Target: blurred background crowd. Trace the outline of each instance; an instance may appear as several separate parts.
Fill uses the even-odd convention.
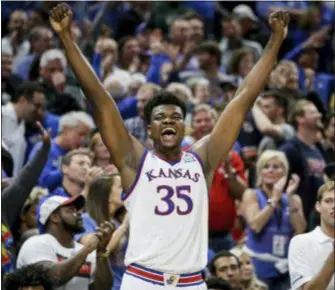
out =
[[[209,289],[290,289],[289,271],[275,266],[277,262],[287,261],[289,243],[293,235],[313,230],[321,221],[315,209],[318,189],[328,180],[334,180],[335,144],[335,116],[334,3],[323,1],[213,2],[179,1],[110,1],[67,1],[74,13],[73,37],[107,90],[116,101],[129,132],[149,148],[153,145],[147,135],[143,112],[146,102],[163,88],[174,93],[187,103],[187,134],[182,142],[185,150],[212,130],[219,115],[233,98],[237,88],[262,54],[270,35],[267,20],[269,14],[279,9],[289,10],[292,20],[277,63],[270,76],[267,84],[245,121],[229,157],[215,172],[209,198],[209,265],[204,273]],[[52,1],[1,1],[1,80],[2,138],[1,162],[2,168],[2,210],[1,215],[2,275],[21,269],[22,273],[7,280],[9,290],[25,278],[32,283],[36,272],[44,272],[39,268],[24,268],[25,265],[53,259],[57,267],[52,268],[60,277],[58,283],[68,289],[108,289],[108,281],[99,287],[93,269],[99,269],[102,274],[111,267],[114,283],[109,289],[118,290],[125,268],[123,260],[127,244],[127,216],[120,197],[122,191],[121,180],[91,116],[90,107],[73,74],[56,36],[48,23],[48,11],[58,2]],[[91,257],[99,247],[90,237],[104,221],[113,221],[115,230],[108,239],[108,263],[102,264]],[[266,209],[267,199],[280,200],[282,210],[259,214]],[[81,265],[71,249],[88,250]],[[48,289],[49,277],[45,275],[36,281]],[[280,188],[282,194],[273,197],[267,188]],[[274,263],[259,256],[267,253],[278,259]],[[71,219],[67,211],[78,211],[78,220]],[[286,174],[290,181],[287,189],[280,181]],[[42,130],[37,121],[48,131],[52,139]],[[282,213],[290,206],[289,216]],[[63,259],[74,262],[69,266]],[[67,272],[72,267],[76,272]],[[58,254],[52,258],[50,252]]]

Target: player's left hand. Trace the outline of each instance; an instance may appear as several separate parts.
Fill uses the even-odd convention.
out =
[[[287,35],[288,29],[288,25],[290,20],[290,16],[288,12],[286,11],[280,10],[270,14],[269,19],[269,25],[274,35],[281,38],[281,39],[285,39]]]

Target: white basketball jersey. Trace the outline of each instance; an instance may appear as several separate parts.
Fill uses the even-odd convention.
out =
[[[180,161],[173,165],[159,158],[149,151],[145,151],[134,183],[128,195],[124,195],[125,205],[129,213],[130,225],[130,236],[124,264],[128,265],[135,263],[154,270],[175,274],[190,273],[203,270],[207,263],[208,235],[208,194],[205,176],[200,159],[194,153],[184,152]]]

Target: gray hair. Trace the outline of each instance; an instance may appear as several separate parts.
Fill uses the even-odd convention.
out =
[[[91,116],[85,112],[81,111],[74,111],[65,114],[60,118],[59,125],[59,134],[63,131],[65,127],[72,128],[73,128],[77,127],[79,122],[81,122],[85,124],[91,130],[95,128],[95,125],[93,120]]]
[[[52,49],[45,51],[42,55],[40,61],[40,68],[42,68],[48,65],[49,62],[55,60],[59,59],[61,62],[64,69],[67,67],[67,62],[66,58],[64,54],[61,50],[57,49]]]

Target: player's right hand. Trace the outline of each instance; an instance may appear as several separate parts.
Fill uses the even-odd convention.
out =
[[[49,19],[50,23],[54,30],[58,33],[64,32],[65,31],[70,32],[70,30],[72,22],[72,12],[69,6],[65,3],[61,3],[54,7],[49,13]]]

